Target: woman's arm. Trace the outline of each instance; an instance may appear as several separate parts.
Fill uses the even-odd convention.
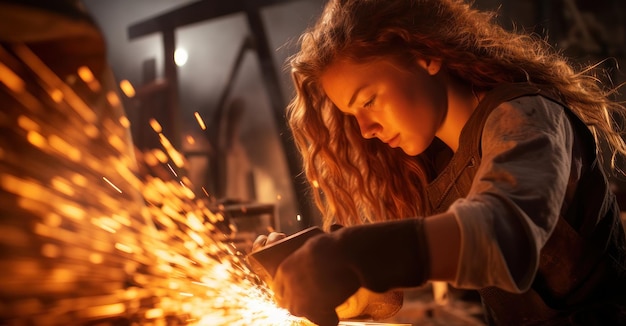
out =
[[[459,267],[453,285],[462,288],[481,288],[493,285],[512,292],[522,292],[530,287],[538,266],[540,250],[549,238],[558,220],[570,174],[573,137],[573,130],[562,106],[539,96],[527,96],[505,103],[493,111],[486,122],[482,137],[482,160],[467,198],[456,201],[448,211],[456,217],[460,230]],[[445,245],[444,241],[439,241],[440,245]]]

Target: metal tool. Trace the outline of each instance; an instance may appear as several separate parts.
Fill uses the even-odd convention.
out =
[[[264,247],[248,255],[248,261],[252,269],[266,284],[270,285],[275,275],[277,268],[284,259],[304,244],[309,239],[317,235],[325,233],[318,227],[310,227]]]

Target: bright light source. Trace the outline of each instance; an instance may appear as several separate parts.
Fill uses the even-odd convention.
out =
[[[177,66],[182,67],[187,62],[188,58],[188,54],[186,50],[182,48],[179,48],[175,50],[174,55],[174,60]]]

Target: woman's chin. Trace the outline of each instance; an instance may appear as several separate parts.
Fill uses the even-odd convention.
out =
[[[398,146],[404,153],[410,156],[416,156],[422,153],[425,149],[415,146],[405,146],[401,145],[399,146]]]

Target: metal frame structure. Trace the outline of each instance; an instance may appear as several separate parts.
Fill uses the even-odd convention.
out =
[[[277,73],[273,60],[272,53],[268,44],[268,39],[260,12],[263,7],[290,2],[294,0],[235,0],[225,1],[204,0],[188,4],[165,13],[133,24],[128,27],[128,36],[130,40],[157,33],[161,34],[165,61],[166,96],[167,100],[168,114],[172,128],[171,139],[174,144],[179,145],[180,115],[177,66],[174,61],[174,53],[176,46],[176,29],[184,26],[217,18],[236,13],[245,13],[255,52],[259,61],[262,76],[266,90],[269,96],[270,104],[284,150],[289,171],[293,179],[293,185],[297,201],[297,210],[301,217],[301,221],[304,227],[312,225],[312,211],[310,202],[308,185],[302,172],[302,164],[287,125],[284,113],[286,105],[280,85],[280,78]]]

